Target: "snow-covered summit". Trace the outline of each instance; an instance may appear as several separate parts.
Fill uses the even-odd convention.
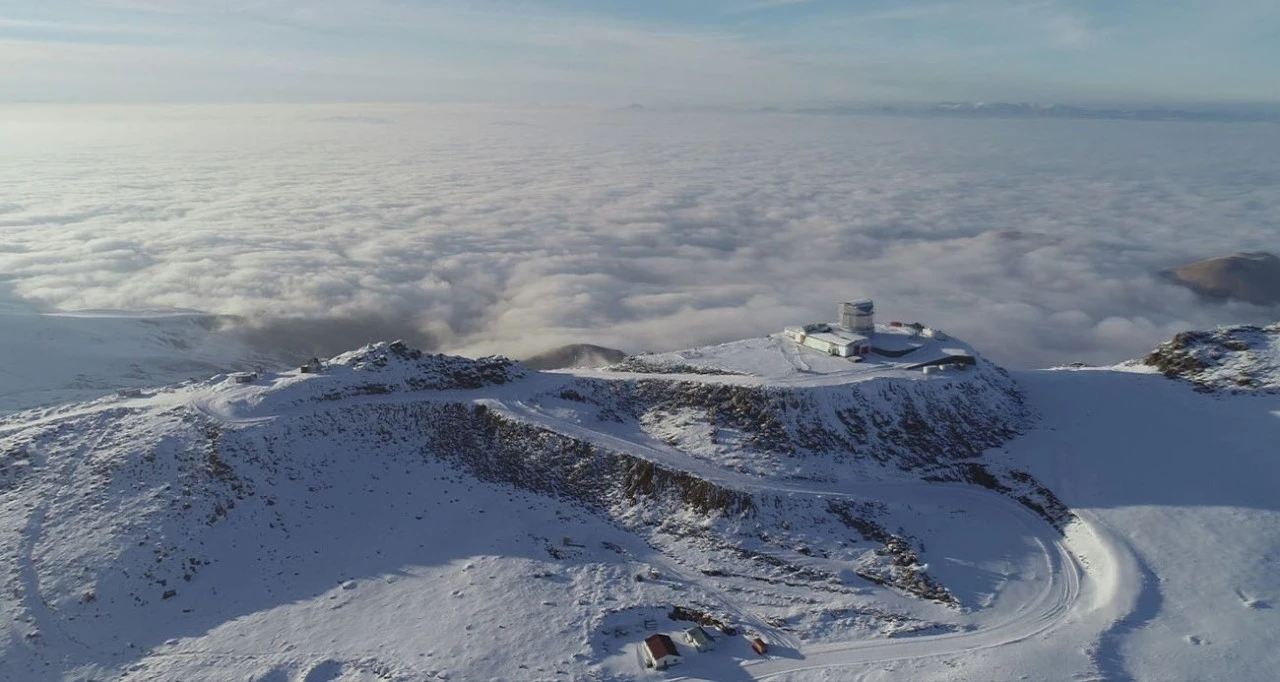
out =
[[[0,422],[0,556],[8,557],[0,610],[15,629],[0,658],[0,676],[34,680],[129,675],[136,679],[226,679],[229,664],[237,678],[419,680],[447,671],[455,679],[542,679],[561,669],[572,679],[631,679],[630,632],[659,618],[675,635],[687,617],[766,637],[777,652],[796,651],[801,643],[914,631],[960,634],[991,613],[1020,618],[1025,606],[1003,601],[1004,586],[1061,565],[1062,557],[1023,544],[1024,532],[1051,546],[1064,513],[1027,473],[983,463],[981,453],[1026,429],[1030,418],[1010,377],[988,363],[935,376],[900,368],[873,377],[820,372],[821,381],[781,382],[770,376],[528,370],[508,359],[431,355],[395,342],[376,343],[292,370],[238,374],[13,416]],[[992,548],[959,541],[991,527],[1007,528],[999,544],[1006,578],[994,583],[972,570]],[[765,339],[713,351],[762,368],[784,350]],[[717,679],[753,655],[745,643],[706,660],[702,674]],[[548,628],[563,640],[558,654],[532,673],[523,667],[543,651]],[[274,643],[250,653],[240,644],[269,634]],[[510,619],[484,614],[497,602]],[[322,650],[312,631],[329,633]],[[375,647],[374,633],[392,645]]]
[[[1192,331],[1179,333],[1171,340],[1160,345],[1141,361],[1143,365],[1152,367],[1169,377],[1189,381],[1204,390],[1270,391],[1280,390],[1280,323],[1262,327],[1249,325],[1222,327],[1209,331]]]

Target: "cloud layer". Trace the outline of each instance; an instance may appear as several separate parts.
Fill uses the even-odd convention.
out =
[[[1280,250],[1280,128],[1265,124],[916,120],[767,115],[397,107],[0,108],[0,268],[16,295],[60,309],[184,307],[247,317],[261,339],[324,351],[394,334],[451,351],[524,355],[569,342],[593,342],[634,351],[668,349],[771,332],[783,325],[831,316],[838,299],[874,295],[884,317],[925,321],[962,336],[1004,363],[1023,366],[1124,360],[1183,328],[1278,318],[1280,313],[1242,304],[1210,305],[1151,274],[1169,265],[1236,250]]]

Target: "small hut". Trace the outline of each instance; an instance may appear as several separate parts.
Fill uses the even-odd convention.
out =
[[[698,652],[703,652],[710,648],[713,641],[708,633],[699,626],[688,628],[684,633],[684,638],[687,643]]]
[[[752,648],[758,655],[763,656],[767,653],[768,647],[766,643],[760,637],[752,638],[751,645]]]
[[[318,374],[322,372],[324,368],[322,361],[318,358],[314,357],[299,367],[300,372],[304,374]]]

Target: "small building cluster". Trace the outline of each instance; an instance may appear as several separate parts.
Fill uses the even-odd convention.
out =
[[[844,357],[859,357],[867,355],[871,352],[871,342],[870,335],[874,334],[874,302],[868,299],[839,303],[838,324],[817,323],[798,327],[789,327],[784,330],[784,335],[799,344],[833,356]]]
[[[924,347],[930,341],[946,341],[950,337],[943,332],[918,322],[891,321],[877,329],[874,319],[874,302],[869,299],[840,302],[836,323],[819,323],[784,328],[783,336],[797,344],[831,356],[846,358],[853,362],[859,362],[872,353],[895,359],[904,357]],[[932,374],[950,369],[962,369],[976,360],[965,351],[944,349],[945,357],[912,365],[908,361],[900,360],[909,369],[916,369]]]
[[[641,648],[645,667],[661,670],[682,662],[682,657],[675,643],[670,636],[663,634],[654,634],[644,639]],[[705,652],[713,648],[715,641],[703,627],[695,626],[683,631],[683,641],[699,653]],[[767,655],[768,647],[764,640],[757,636],[750,639],[750,646],[755,653],[761,656]]]

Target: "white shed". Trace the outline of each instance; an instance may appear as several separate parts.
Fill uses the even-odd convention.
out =
[[[698,652],[703,652],[710,648],[713,640],[711,638],[702,627],[696,626],[686,630],[684,633],[684,638],[687,643]]]

